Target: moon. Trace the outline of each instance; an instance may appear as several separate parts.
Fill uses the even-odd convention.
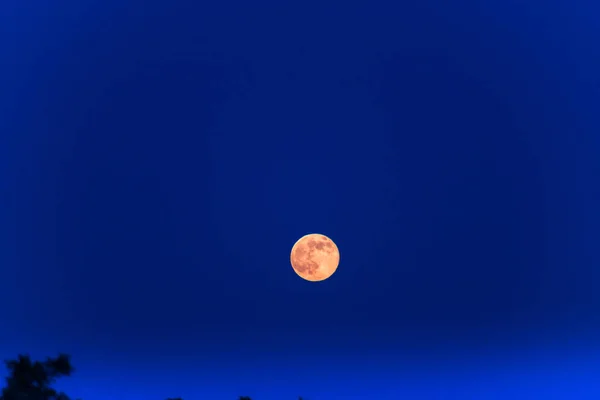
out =
[[[321,234],[309,234],[300,238],[294,245],[291,251],[290,260],[293,268],[297,275],[306,280],[314,282],[318,281],[322,281],[330,277],[338,268],[340,258],[340,254],[337,245],[328,237]]]

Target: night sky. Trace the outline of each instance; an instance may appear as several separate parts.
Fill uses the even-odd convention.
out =
[[[241,0],[203,1],[3,0],[0,11],[0,359],[26,353],[38,358],[69,352],[77,372],[58,385],[70,395],[85,400],[159,400],[180,395],[185,400],[234,400],[242,394],[257,400],[306,400],[497,399],[599,399],[600,387],[600,7],[594,1],[504,0],[450,2],[439,0],[374,2]],[[317,231],[336,241],[342,258],[337,272],[327,281],[312,283],[300,279],[289,265],[290,248],[299,237]]]

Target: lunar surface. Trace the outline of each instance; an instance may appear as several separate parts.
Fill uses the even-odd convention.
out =
[[[336,270],[339,264],[340,256],[339,251],[335,243],[329,237],[319,234],[310,234],[302,237],[293,246],[290,257],[292,267],[297,274],[302,278],[309,281],[321,281],[330,277]]]

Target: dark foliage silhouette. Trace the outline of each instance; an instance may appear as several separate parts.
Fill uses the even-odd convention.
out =
[[[19,355],[17,359],[5,361],[9,374],[6,380],[6,386],[2,389],[0,400],[70,400],[70,397],[64,393],[56,391],[52,386],[58,378],[70,376],[74,370],[69,355],[61,354],[55,358],[47,358],[46,361],[32,361],[29,355]],[[240,396],[238,400],[253,400],[248,396]],[[177,398],[168,398],[165,400],[184,400],[178,396]],[[300,396],[297,400],[304,400]]]
[[[9,375],[6,379],[6,385],[1,394],[0,400],[71,400],[68,396],[62,392],[58,392],[51,387],[58,378],[71,375],[74,369],[71,364],[69,355],[61,354],[55,358],[48,358],[45,362],[37,361],[33,362],[28,355],[19,355],[17,359],[5,361],[6,366],[9,371]]]

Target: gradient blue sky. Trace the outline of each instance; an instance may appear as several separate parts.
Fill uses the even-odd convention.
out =
[[[591,1],[468,1],[458,4],[437,0],[403,2],[149,1],[4,1],[0,6],[0,355],[7,359],[25,351],[38,358],[68,352],[79,371],[59,386],[82,400],[182,398],[228,400],[247,394],[258,400],[308,399],[597,399],[600,395],[600,92],[600,8]],[[338,243],[343,261],[331,280],[315,284],[298,279],[288,263],[292,244],[310,231],[327,234]]]

